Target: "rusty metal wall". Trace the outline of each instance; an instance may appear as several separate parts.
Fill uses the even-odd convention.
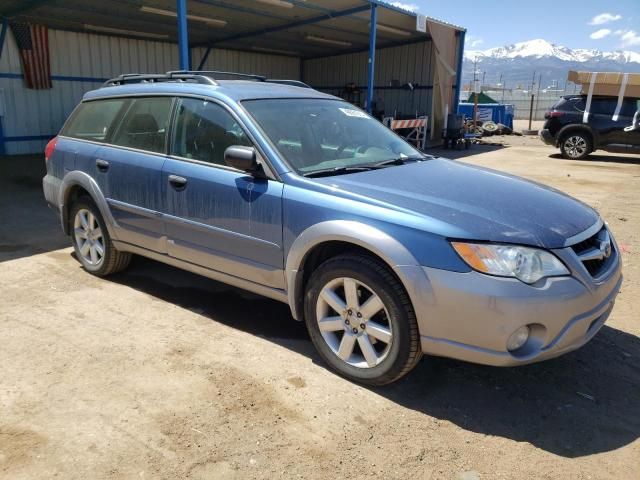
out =
[[[430,115],[431,108],[435,52],[431,41],[423,42],[377,50],[375,62],[375,93],[374,98],[383,101],[385,113],[389,115],[397,112],[406,115],[412,115],[416,113]],[[366,92],[368,60],[368,51],[303,61],[303,80],[318,89],[339,96],[347,83],[354,82],[362,90],[360,106],[364,107]],[[418,87],[411,91],[408,86],[409,82]]]

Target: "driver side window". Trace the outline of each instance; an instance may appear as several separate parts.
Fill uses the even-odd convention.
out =
[[[185,98],[179,100],[171,151],[172,155],[219,165],[224,165],[224,152],[228,147],[237,145],[242,146],[253,146],[244,131],[231,114],[220,105],[203,99]]]

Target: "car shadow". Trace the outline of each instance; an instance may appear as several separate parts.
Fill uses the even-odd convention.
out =
[[[565,457],[574,458],[614,450],[634,442],[640,435],[640,338],[606,326],[589,344],[576,352],[543,363],[515,368],[500,368],[480,366],[452,360],[428,357],[408,376],[392,385],[369,390],[404,407],[439,419],[451,422],[466,430],[528,443],[546,451]],[[317,364],[324,366],[309,340],[304,324],[292,319],[288,306],[154,261],[136,257],[130,269],[108,279],[190,310],[206,318],[260,337],[309,357]]]
[[[49,210],[43,195],[42,178],[46,172],[44,158],[40,155],[24,155],[20,156],[0,156],[0,263],[7,261],[64,248],[70,245],[69,238],[63,234],[59,220],[53,212]]]
[[[605,155],[599,154],[590,154],[586,159],[582,160],[572,160],[578,162],[585,162],[586,165],[590,162],[595,162],[614,163],[636,165],[640,165],[640,155],[636,155],[630,154],[624,156],[620,156],[612,154]],[[556,159],[571,161],[571,160],[564,159],[560,153],[549,154],[549,158]]]
[[[470,145],[468,149],[461,147],[452,149],[450,148],[446,149],[441,147],[430,148],[424,151],[426,153],[438,157],[453,159],[459,159],[494,151],[506,148],[506,146],[501,143],[479,143]]]

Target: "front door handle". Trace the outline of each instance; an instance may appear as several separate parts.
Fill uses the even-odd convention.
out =
[[[99,159],[97,159],[96,162],[96,166],[98,170],[102,172],[106,172],[109,168],[109,162],[105,160]]]
[[[168,180],[171,185],[175,190],[180,191],[185,189],[187,185],[187,179],[183,177],[175,175],[169,175]]]

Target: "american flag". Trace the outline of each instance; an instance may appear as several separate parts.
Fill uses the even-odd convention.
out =
[[[48,32],[47,27],[39,25],[33,25],[24,23],[12,22],[11,27],[21,56],[24,78],[27,88],[36,89],[47,89],[52,88],[51,79],[49,55]]]

